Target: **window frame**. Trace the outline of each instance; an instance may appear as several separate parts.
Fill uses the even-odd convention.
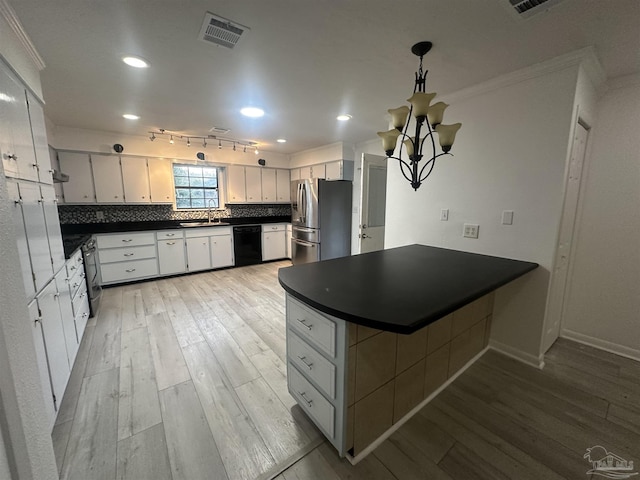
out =
[[[224,168],[217,165],[209,164],[196,164],[178,161],[173,161],[171,167],[172,180],[174,195],[173,210],[181,212],[209,210],[211,208],[215,210],[223,210],[225,209],[223,193],[224,194],[223,182],[224,174]],[[176,167],[193,168],[206,168],[215,169],[217,186],[215,187],[182,186],[176,184],[176,176],[174,168]],[[214,190],[217,191],[217,196],[218,204],[216,207],[208,207],[207,205],[209,198],[203,197],[204,203],[204,207],[178,207],[178,201],[179,199],[177,190],[181,188],[192,189]],[[178,177],[182,177],[180,174]],[[192,199],[191,195],[189,198]]]

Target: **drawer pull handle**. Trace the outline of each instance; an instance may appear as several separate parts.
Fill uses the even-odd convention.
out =
[[[296,319],[298,322],[304,326],[309,330],[311,330],[313,326],[313,324],[307,324],[305,319],[299,320],[301,319]]]
[[[125,253],[124,255],[125,257],[129,257],[134,255],[134,253]]]
[[[307,356],[297,356],[298,359],[307,366],[309,370],[312,370],[313,363],[308,363],[305,361],[306,357]]]
[[[312,407],[313,400],[306,398],[306,392],[298,392],[299,395],[304,399],[308,406],[308,407]]]
[[[127,243],[131,242],[133,239],[122,239],[122,242]]]
[[[170,245],[175,245],[176,242],[168,242],[165,244]]]
[[[125,272],[130,273],[135,271],[136,269],[134,268],[132,269],[126,269]]]
[[[166,236],[169,237],[175,236],[175,234],[173,233],[167,233]]]

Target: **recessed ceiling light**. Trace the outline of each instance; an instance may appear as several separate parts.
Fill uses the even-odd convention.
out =
[[[287,140],[283,138],[280,138],[276,140],[278,141],[276,142],[281,143],[286,143]]]
[[[141,57],[129,55],[122,57],[122,61],[128,65],[137,68],[148,68],[149,64],[146,60]]]
[[[139,116],[132,114],[123,114],[123,116],[125,119],[132,120],[136,120],[140,118]]]
[[[245,107],[240,110],[241,114],[248,117],[255,118],[261,117],[263,116],[265,112],[261,109],[256,107]]]
[[[351,119],[352,117],[351,115],[347,114],[341,114],[336,117],[338,121],[347,121]]]

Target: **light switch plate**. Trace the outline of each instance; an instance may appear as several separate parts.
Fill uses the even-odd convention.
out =
[[[465,222],[463,230],[463,237],[477,239],[479,235],[479,225],[477,224],[466,224]]]
[[[449,217],[449,209],[441,209],[441,213],[440,218],[441,221],[448,221]]]
[[[509,210],[506,210],[502,212],[502,224],[505,225],[512,225],[513,223],[513,218],[514,212]]]
[[[99,220],[104,220],[105,216],[103,211],[96,211],[96,219]]]

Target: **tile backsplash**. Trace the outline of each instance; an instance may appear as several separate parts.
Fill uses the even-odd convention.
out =
[[[186,220],[207,219],[207,210],[174,211],[172,205],[157,204],[153,205],[62,205],[57,206],[61,225],[63,224],[103,223],[178,220]],[[261,205],[229,205],[223,210],[213,211],[214,218],[232,218],[253,217],[286,216],[291,215],[291,205],[285,204]]]

